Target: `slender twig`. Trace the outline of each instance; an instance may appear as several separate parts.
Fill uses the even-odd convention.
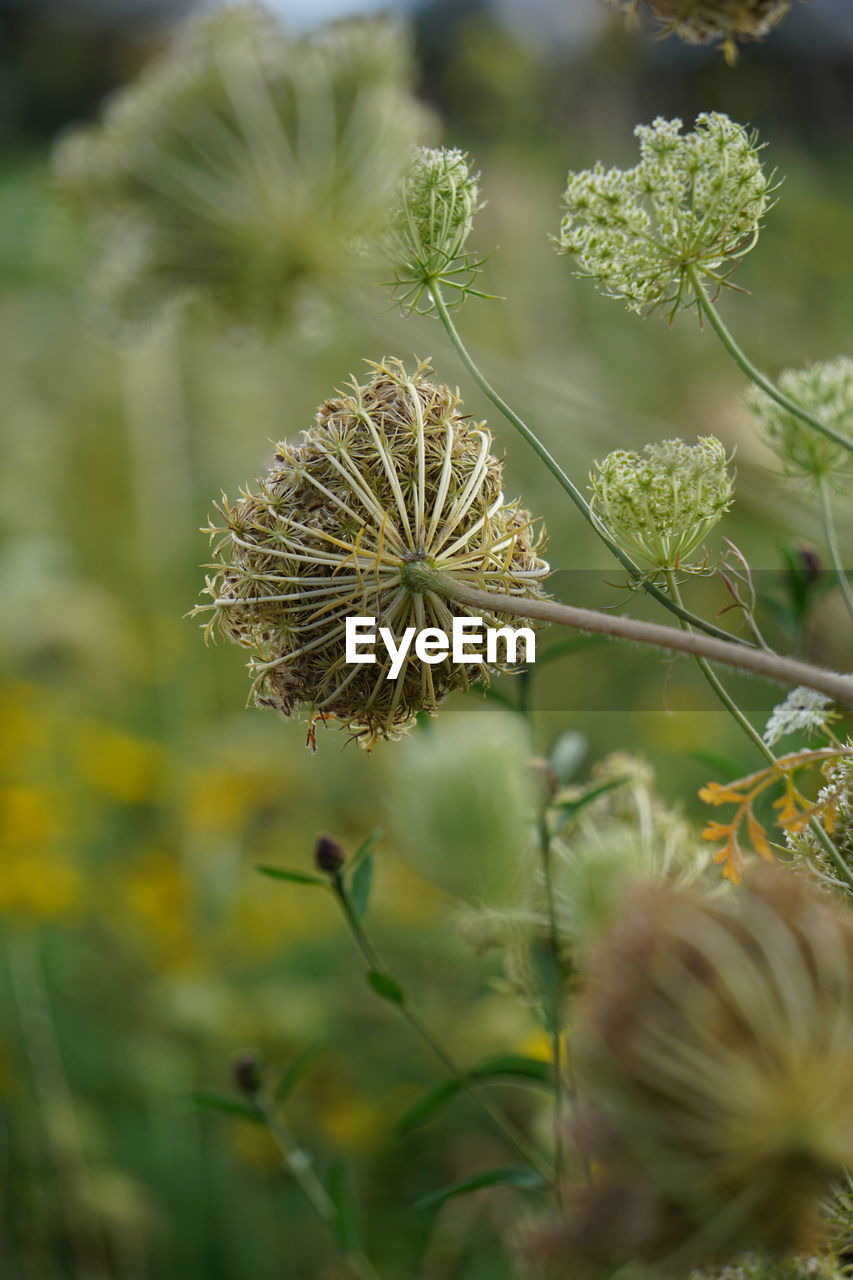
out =
[[[551,1034],[554,1089],[554,1186],[557,1203],[562,1204],[562,1180],[564,1164],[563,1138],[564,1106],[563,1050],[562,981],[559,987],[545,992],[551,1006],[548,1010],[549,1029]],[[550,961],[556,972],[560,974],[560,944],[553,879],[551,836],[546,810],[543,806],[539,821],[539,841],[548,916]]]
[[[528,443],[558,482],[596,534],[618,560],[634,582],[672,613],[702,631],[721,639],[731,639],[729,633],[676,605],[674,601],[644,574],[640,566],[612,540],[594,519],[588,503],[581,492],[550,452],[529,426],[503,399],[487,380],[470,355],[455,325],[439,288],[434,286],[431,292],[437,314],[462,362],[484,394]]]
[[[693,286],[700,315],[706,318],[737,365],[753,383],[790,414],[853,453],[853,440],[840,433],[791,399],[774,383],[754,365],[739,345],[708,295],[699,272],[694,266],[689,266],[687,272]]]
[[[485,591],[419,565],[406,565],[406,577],[415,590],[431,590],[450,599],[481,608],[489,613],[541,620],[577,630],[610,636],[671,651],[697,655],[790,687],[805,686],[823,693],[835,701],[853,706],[853,679],[801,661],[734,642],[630,618],[563,604],[549,600],[539,600]]]
[[[481,1090],[424,1019],[404,1000],[398,1007],[406,1021],[427,1045],[460,1087],[488,1116],[519,1155],[539,1172],[548,1185],[553,1181],[553,1171],[541,1155],[525,1136],[492,1101],[485,1091]],[[331,878],[331,887],[340,906],[356,946],[362,957],[369,972],[377,972],[390,976],[354,909],[342,877],[337,874]]]
[[[842,561],[832,509],[830,492],[826,476],[820,476],[818,492],[825,537],[830,557],[846,607],[851,617],[853,617],[853,589]]]

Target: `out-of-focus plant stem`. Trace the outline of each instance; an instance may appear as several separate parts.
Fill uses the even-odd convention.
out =
[[[848,613],[853,619],[853,591],[842,560],[832,508],[829,487],[826,477],[822,476],[819,482],[818,493],[825,537],[831,560]]]
[[[516,1126],[494,1104],[484,1090],[480,1089],[432,1029],[404,997],[397,1005],[403,1017],[435,1055],[464,1092],[485,1112],[511,1146],[551,1185],[553,1178],[553,1171],[543,1157]],[[357,948],[365,963],[368,973],[378,973],[391,977],[368,936],[354,909],[342,876],[339,874],[331,878],[331,887],[338,902]]]

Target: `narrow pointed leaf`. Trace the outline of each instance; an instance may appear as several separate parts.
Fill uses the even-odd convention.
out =
[[[433,1192],[417,1201],[416,1208],[427,1209],[438,1207],[449,1199],[468,1194],[491,1186],[508,1185],[530,1191],[543,1190],[546,1185],[540,1174],[530,1166],[512,1165],[486,1170]]]
[[[193,1101],[204,1110],[214,1111],[264,1126],[266,1122],[260,1110],[251,1102],[237,1095],[223,1092],[204,1090],[198,1090],[193,1093]]]
[[[282,1103],[287,1100],[300,1080],[304,1077],[313,1062],[323,1050],[325,1046],[321,1044],[316,1044],[308,1047],[293,1060],[283,1071],[275,1090],[275,1101]]]
[[[519,1055],[507,1054],[491,1057],[471,1068],[465,1075],[468,1080],[479,1082],[491,1080],[547,1087],[553,1087],[553,1068],[548,1062]],[[411,1131],[425,1123],[449,1101],[460,1093],[464,1087],[462,1081],[452,1079],[441,1082],[428,1090],[409,1107],[397,1121],[395,1127],[401,1133]]]
[[[309,873],[271,865],[256,864],[255,869],[260,873],[272,879],[303,885],[311,885],[323,887],[328,887],[327,881],[322,877]]]
[[[405,994],[399,984],[388,975],[379,971],[370,971],[367,975],[368,983],[376,994],[392,1003],[402,1006],[405,1001]]]
[[[326,1189],[336,1211],[336,1233],[341,1250],[346,1254],[358,1253],[362,1249],[360,1228],[357,1209],[347,1169],[343,1161],[337,1160],[330,1165],[326,1180]]]
[[[349,894],[351,906],[356,917],[359,921],[364,919],[368,909],[373,878],[374,860],[372,853],[368,853],[357,866],[352,877]]]

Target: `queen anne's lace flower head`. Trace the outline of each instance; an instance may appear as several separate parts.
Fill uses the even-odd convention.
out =
[[[432,712],[447,694],[489,674],[485,664],[421,663],[410,652],[397,677],[389,679],[390,657],[377,645],[373,665],[346,662],[345,620],[348,616],[371,617],[392,631],[397,645],[406,627],[452,630],[453,617],[469,613],[417,583],[417,566],[438,571],[467,585],[524,598],[542,598],[541,582],[548,571],[529,513],[503,497],[501,463],[491,454],[492,434],[464,414],[456,393],[429,380],[426,364],[409,374],[398,360],[376,365],[370,381],[335,395],[318,409],[315,425],[297,440],[278,445],[271,470],[234,503],[223,498],[210,529],[216,559],[207,586],[207,633],[216,631],[250,651],[255,702],[292,716],[304,707],[310,721],[336,720],[350,727],[364,745],[405,732],[418,711]],[[483,613],[484,626],[519,624],[516,620]]]
[[[690,44],[721,43],[728,62],[735,62],[738,40],[763,38],[790,11],[790,0],[646,0],[647,5],[662,25],[665,33],[674,32]],[[641,0],[614,0],[633,15],[637,13]]]
[[[461,150],[420,147],[416,152],[410,167],[400,186],[397,203],[392,212],[387,251],[394,273],[395,296],[405,310],[432,310],[430,287],[443,286],[449,293],[448,303],[464,300],[481,265],[465,249],[479,203],[479,174],[472,172],[468,157]]]
[[[836,718],[830,710],[832,699],[814,690],[803,687],[797,687],[791,691],[783,701],[774,708],[768,720],[764,734],[764,739],[768,746],[773,746],[784,737],[800,732],[812,734],[824,730],[830,720]]]
[[[592,277],[605,295],[624,301],[629,309],[645,315],[662,306],[670,316],[695,302],[696,292],[690,273],[695,271],[703,284],[715,294],[755,243],[772,195],[772,182],[763,169],[756,137],[720,112],[698,115],[694,131],[683,133],[681,120],[656,119],[651,126],[638,126],[635,132],[640,141],[640,161],[633,169],[606,169],[599,163],[592,170],[570,173],[563,199],[565,210],[559,237],[559,252],[575,257],[579,275]]]
[[[60,144],[55,165],[60,188],[88,217],[102,246],[96,286],[110,316],[126,324],[147,320],[171,300],[205,300],[229,323],[264,327],[288,317],[304,298],[331,292],[352,278],[356,244],[361,248],[383,229],[394,190],[422,130],[425,116],[412,95],[409,50],[396,26],[377,21],[344,22],[300,39],[290,37],[272,15],[254,3],[237,3],[189,21],[169,52],[110,102],[99,125],[74,131]]]
[[[780,458],[786,473],[818,481],[835,477],[839,484],[843,483],[843,473],[850,474],[850,453],[843,446],[788,412],[758,387],[752,386],[747,393],[747,403],[760,424],[767,442]],[[800,370],[785,370],[778,379],[779,388],[798,405],[843,435],[849,435],[853,421],[853,359],[842,356],[829,361],[814,363]]]
[[[853,742],[848,742],[847,747],[850,752],[828,763],[824,768],[825,784],[819,791],[816,804],[834,844],[845,864],[853,871]],[[826,888],[843,893],[846,900],[850,888],[839,877],[839,869],[828,855],[822,843],[809,826],[788,836],[788,844],[795,856],[795,865],[807,868]]]
[[[733,482],[724,445],[714,437],[701,437],[693,447],[677,439],[646,445],[642,454],[618,449],[597,464],[590,477],[591,507],[594,518],[616,543],[650,568],[689,568],[689,557],[729,507],[733,497]]]

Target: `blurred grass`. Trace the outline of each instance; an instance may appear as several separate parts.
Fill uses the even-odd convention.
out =
[[[182,617],[198,595],[207,540],[197,531],[221,487],[231,492],[265,466],[271,441],[310,424],[314,408],[367,357],[432,355],[439,377],[461,385],[470,412],[489,417],[433,322],[398,320],[373,297],[370,318],[327,312],[275,344],[215,337],[198,324],[165,327],[135,349],[93,335],[83,285],[87,247],[51,194],[44,155],[7,156],[0,178],[0,380],[6,391],[0,500],[2,830],[0,1032],[0,1175],[7,1190],[0,1217],[3,1278],[335,1277],[340,1274],[261,1133],[193,1110],[193,1088],[227,1086],[228,1060],[246,1043],[281,1064],[315,1041],[326,1046],[293,1109],[293,1125],[307,1146],[358,1161],[373,1254],[394,1274],[411,1274],[432,1227],[411,1207],[419,1195],[500,1153],[461,1100],[433,1129],[396,1140],[392,1121],[438,1072],[367,988],[326,896],[264,883],[251,870],[257,860],[306,866],[319,829],[354,845],[383,818],[388,775],[382,747],[371,760],[326,732],[313,759],[304,748],[304,728],[243,707],[248,686],[238,651],[204,648],[197,628]],[[780,570],[779,544],[795,530],[820,545],[815,515],[806,498],[783,487],[740,406],[741,379],[712,339],[684,317],[674,330],[629,316],[572,275],[549,245],[566,167],[626,158],[634,102],[626,91],[604,115],[541,129],[522,110],[503,143],[480,139],[487,204],[476,229],[477,249],[492,250],[484,285],[510,303],[468,303],[459,323],[484,366],[578,479],[603,452],[670,434],[716,433],[738,451],[738,504],[722,531],[747,550],[754,569]],[[758,76],[749,101],[786,181],[763,238],[738,278],[751,295],[726,298],[726,312],[750,352],[768,368],[849,351],[853,185],[849,143],[840,135],[809,151],[773,114],[781,83]],[[533,728],[541,752],[566,728],[587,735],[590,761],[616,748],[645,754],[657,767],[663,794],[690,807],[715,755],[747,771],[754,755],[683,663],[599,646],[542,670]],[[540,1032],[526,1013],[500,998],[491,961],[471,958],[457,936],[448,902],[406,868],[384,841],[373,910],[378,934],[420,1002],[464,1060],[509,1047],[545,1056]],[[625,605],[612,564],[520,441],[491,419],[508,459],[509,484],[548,525],[554,568],[602,571],[586,589],[603,605]],[[470,1280],[507,1274],[493,1241],[501,1196],[446,1211],[439,1230],[461,1240],[458,1275]],[[807,640],[814,657],[848,668],[837,599],[825,597]],[[616,42],[596,50],[587,75],[621,74],[657,53]],[[776,691],[748,688],[758,720]],[[507,1104],[530,1117],[530,1102],[514,1095]],[[478,74],[501,80],[498,56]],[[477,132],[468,118],[449,141]]]

